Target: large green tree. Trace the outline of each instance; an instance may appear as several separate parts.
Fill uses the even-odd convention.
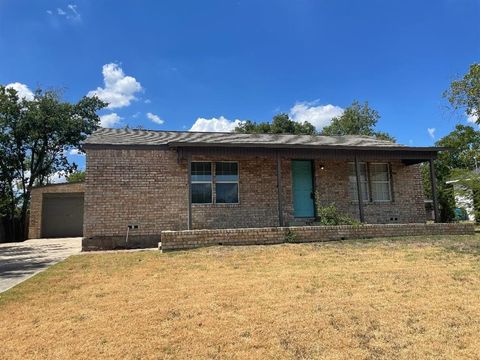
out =
[[[478,177],[473,172],[477,167],[480,160],[480,132],[470,126],[458,124],[453,131],[435,143],[435,145],[451,148],[449,151],[440,153],[438,158],[435,162],[435,168],[437,180],[439,200],[441,207],[441,216],[443,221],[453,220],[454,214],[453,210],[455,206],[453,190],[452,186],[445,183],[453,179],[467,182],[471,185],[475,182]],[[480,64],[472,64],[468,73],[461,78],[452,82],[449,88],[443,94],[454,110],[460,110],[479,123],[480,97]],[[427,166],[423,166],[423,176],[426,195],[431,197],[430,183]]]
[[[468,73],[463,76],[463,78],[456,80],[452,82],[449,89],[444,92],[444,95],[455,110],[462,110],[479,124],[480,122],[480,63],[475,63],[470,66]]]
[[[351,105],[345,109],[341,116],[333,118],[331,124],[323,128],[322,133],[324,135],[358,135],[373,136],[377,138],[395,142],[395,138],[384,132],[377,131],[375,128],[380,118],[379,114],[376,110],[371,108],[367,102],[361,104],[357,101],[353,101]]]
[[[0,212],[7,220],[7,231],[11,240],[25,239],[26,221],[31,189],[35,185],[44,184],[51,175],[58,172],[70,173],[76,169],[78,165],[69,162],[66,155],[70,149],[80,147],[83,140],[98,127],[99,119],[97,111],[108,105],[95,97],[84,97],[78,102],[73,104],[62,101],[58,93],[54,91],[36,90],[33,100],[20,99],[17,92],[13,89],[0,86],[0,154],[1,208]]]
[[[288,114],[284,113],[273,116],[272,122],[264,122],[256,123],[251,121],[247,121],[242,123],[235,128],[235,132],[240,133],[261,133],[284,134],[302,134],[313,135],[317,133],[314,126],[308,122],[299,123],[294,121],[289,118]]]
[[[474,170],[477,166],[480,159],[480,132],[471,126],[458,124],[453,131],[436,142],[436,146],[446,147],[450,149],[449,151],[441,152],[438,159],[441,162],[450,169],[458,168],[463,169]]]

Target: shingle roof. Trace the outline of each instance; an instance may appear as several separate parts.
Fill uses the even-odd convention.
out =
[[[410,149],[434,149],[432,148],[410,148],[389,141],[377,139],[373,137],[352,135],[340,136],[305,135],[271,134],[241,134],[237,133],[164,131],[121,129],[100,128],[87,138],[85,145],[146,145],[150,146],[154,145],[183,146],[219,146],[242,147],[262,147],[281,148],[285,147],[346,148],[381,148],[391,150],[396,148],[405,150]]]

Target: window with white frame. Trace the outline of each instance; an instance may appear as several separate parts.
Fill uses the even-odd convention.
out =
[[[369,197],[368,177],[367,168],[367,164],[363,162],[360,162],[359,165],[361,192],[362,190],[362,201],[369,201],[370,195]],[[358,201],[358,196],[355,166],[355,163],[349,163],[349,181],[350,197],[352,201]]]
[[[205,203],[212,203],[212,162],[191,162],[191,181],[192,203],[200,204]]]
[[[239,203],[239,185],[238,162],[215,162],[215,203]]]
[[[389,163],[369,163],[370,177],[370,182],[372,198],[372,201],[377,202],[387,202],[391,201],[391,189],[390,178]]]

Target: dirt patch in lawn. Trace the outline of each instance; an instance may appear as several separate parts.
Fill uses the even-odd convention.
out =
[[[478,358],[480,346],[480,276],[479,237],[437,237],[428,239],[414,238],[319,244],[242,247],[219,247],[163,254],[154,252],[86,254],[72,257],[0,296],[0,358],[128,358],[256,358],[401,359]]]

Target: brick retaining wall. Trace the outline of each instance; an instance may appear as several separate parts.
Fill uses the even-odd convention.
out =
[[[276,244],[288,242],[298,243],[307,242],[318,242],[334,240],[385,237],[410,236],[445,235],[474,235],[474,224],[450,224],[373,224],[354,226],[347,225],[337,226],[315,226],[255,228],[202,230],[180,231],[165,231],[161,233],[161,250],[166,251],[188,249],[217,245],[257,245]]]

